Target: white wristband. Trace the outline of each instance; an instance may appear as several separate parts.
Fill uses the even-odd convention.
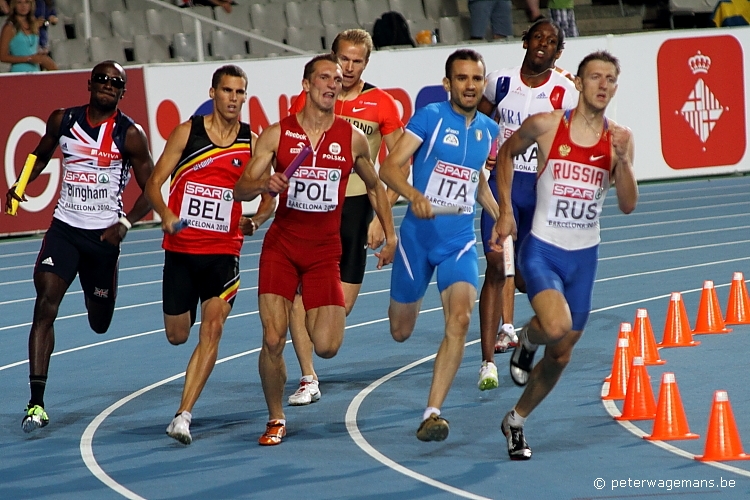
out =
[[[125,217],[124,216],[119,218],[118,222],[123,225],[129,230],[132,226],[131,222]]]

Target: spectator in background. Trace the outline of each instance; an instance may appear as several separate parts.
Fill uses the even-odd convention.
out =
[[[529,20],[533,23],[545,16],[541,13],[539,0],[525,0],[527,8],[527,13]]]
[[[47,28],[49,24],[56,25],[58,22],[55,0],[37,0],[36,3],[35,16],[40,24],[39,31],[39,47],[43,49],[46,54],[49,49],[49,41]]]
[[[56,70],[57,66],[49,56],[39,52],[39,24],[34,14],[34,5],[33,0],[10,0],[10,12],[7,20],[0,31],[0,61],[11,64],[10,72],[36,72],[42,69],[49,70]]]
[[[551,18],[560,25],[566,37],[577,37],[579,34],[575,18],[574,9],[574,0],[549,0],[548,5]]]
[[[512,17],[511,13],[512,7],[510,0],[468,0],[468,4],[471,20],[471,40],[477,40],[484,39],[488,24],[491,25],[493,39],[502,39],[512,36]]]
[[[750,1],[746,0],[719,0],[715,7],[712,20],[717,27],[744,26],[750,24]]]
[[[10,11],[9,5],[8,4],[6,0],[0,0],[0,15],[7,15]]]

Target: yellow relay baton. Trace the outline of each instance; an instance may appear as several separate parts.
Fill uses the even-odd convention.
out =
[[[21,199],[24,195],[26,187],[37,158],[34,154],[29,154],[27,158],[19,179],[15,185],[15,192]],[[19,201],[13,198],[10,206],[6,213],[13,216],[17,216],[17,210],[19,206]]]

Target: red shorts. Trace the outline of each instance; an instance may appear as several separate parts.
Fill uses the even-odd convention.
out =
[[[300,286],[305,309],[309,310],[323,306],[334,305],[346,307],[340,277],[339,263],[341,255],[341,244],[339,239],[328,242],[303,242],[286,240],[279,231],[273,231],[272,227],[265,236],[259,262],[258,295],[269,293],[279,295],[292,302]]]

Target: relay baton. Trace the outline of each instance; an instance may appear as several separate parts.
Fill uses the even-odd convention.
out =
[[[188,227],[189,225],[188,221],[185,219],[181,219],[177,222],[172,225],[173,230],[173,234],[175,234],[184,229]]]
[[[506,237],[503,243],[504,264],[505,276],[508,277],[515,275],[514,252],[514,244],[511,236],[510,235]]]
[[[435,206],[431,206],[433,215],[463,215],[464,211],[462,207],[458,206]]]
[[[284,175],[289,179],[293,176],[295,172],[299,167],[307,158],[312,152],[312,148],[309,146],[305,146],[295,157],[284,171]],[[274,197],[279,193],[269,193]]]
[[[23,198],[28,181],[37,158],[34,154],[29,154],[27,158],[19,179],[15,187],[15,192],[19,198]],[[17,215],[17,210],[20,202],[13,197],[9,209],[5,212],[13,216]]]

